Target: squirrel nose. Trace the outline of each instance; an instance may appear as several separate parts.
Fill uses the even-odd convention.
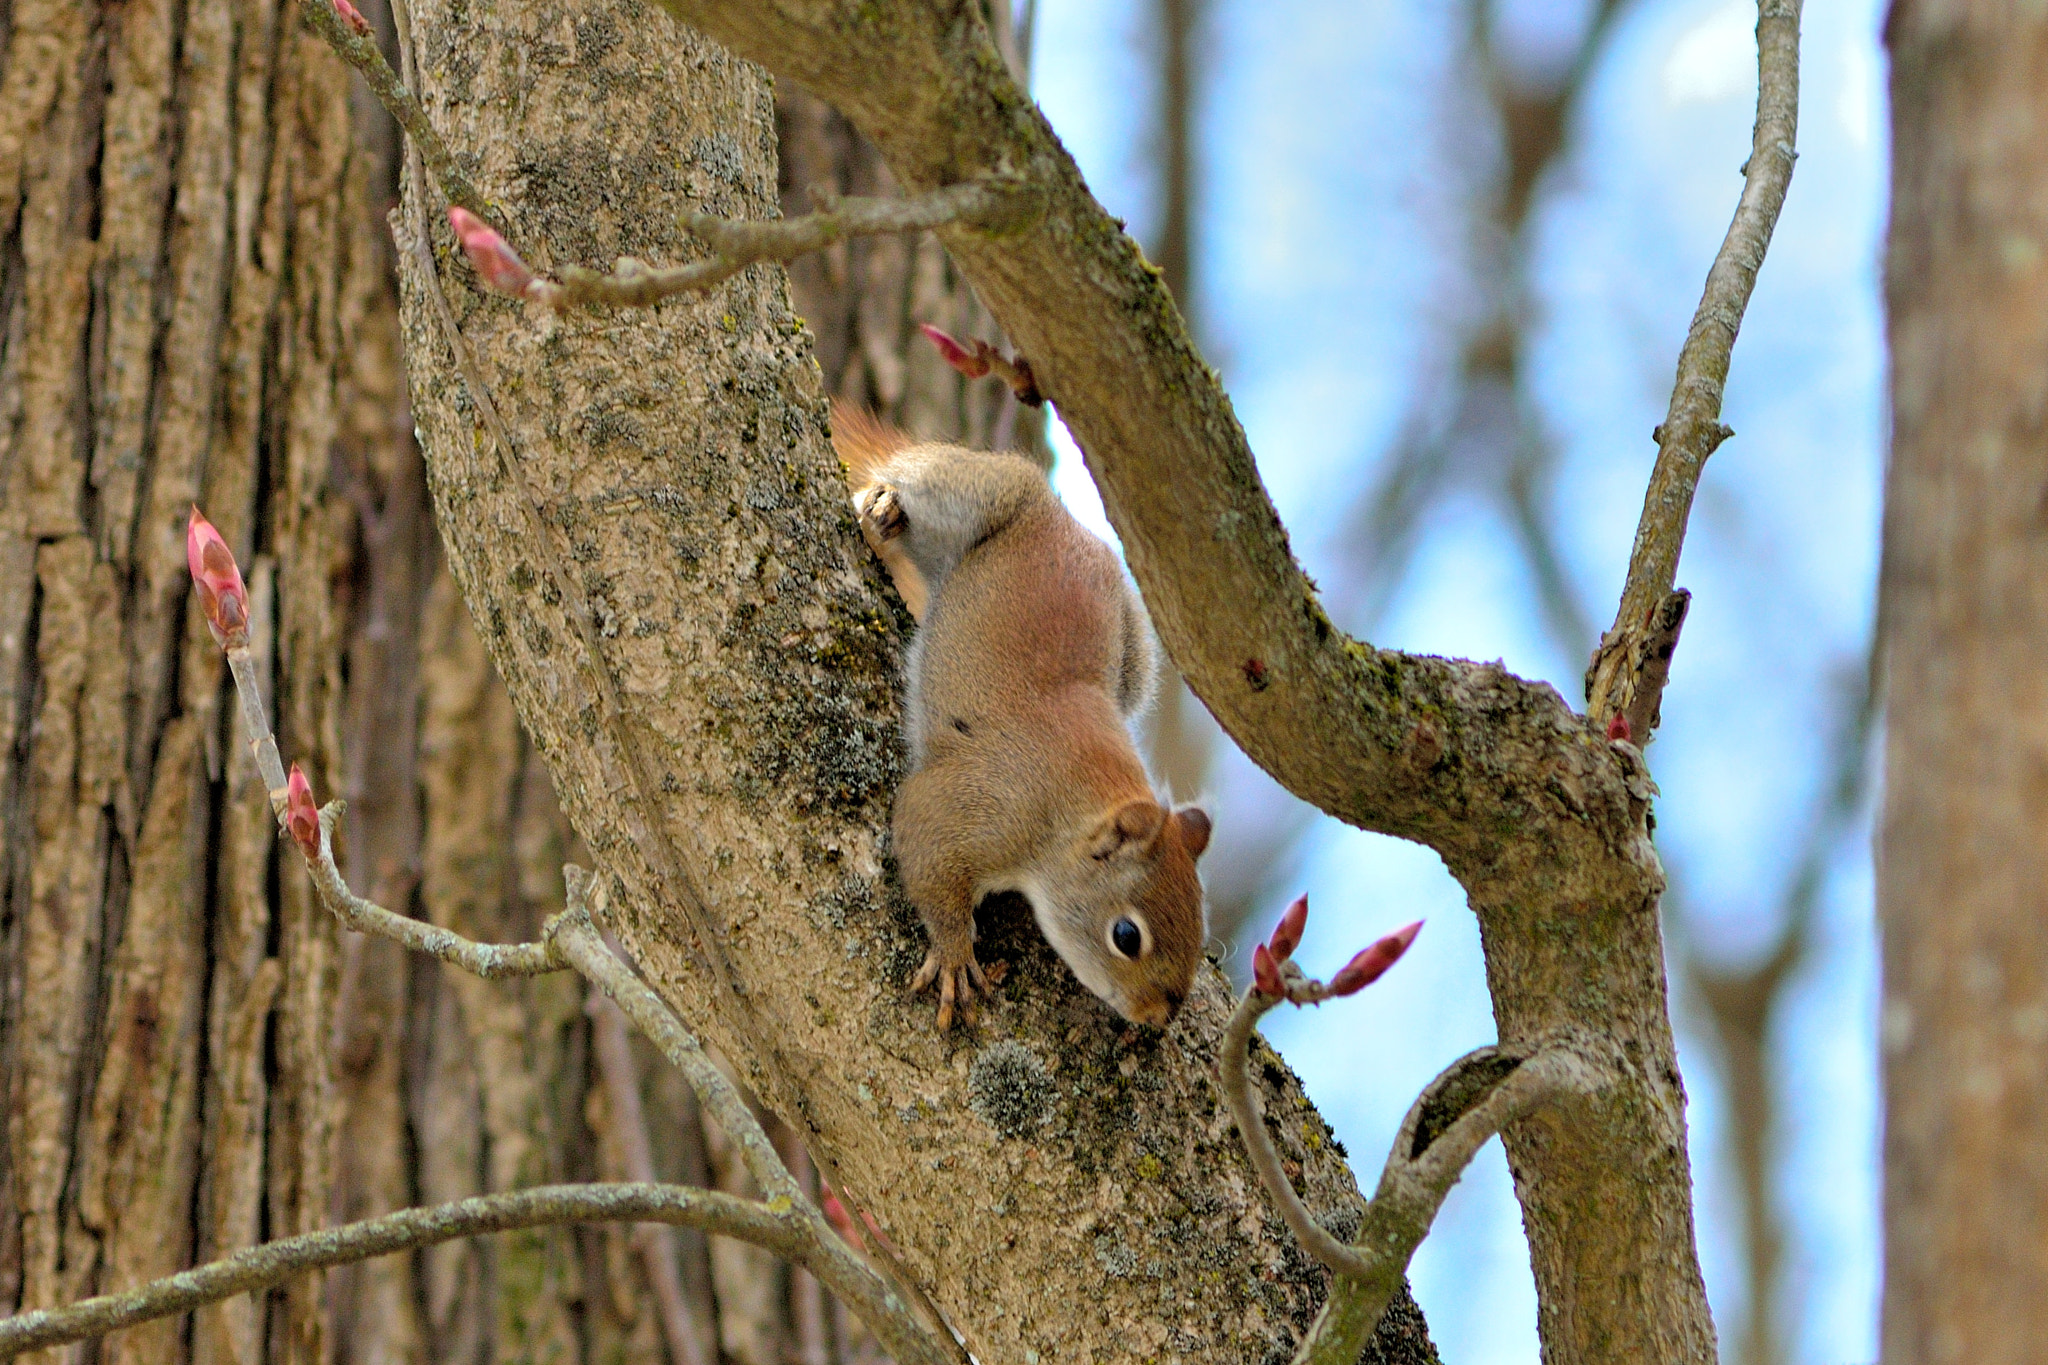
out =
[[[1168,995],[1158,1003],[1138,1013],[1138,1021],[1155,1027],[1164,1028],[1169,1025],[1182,1002],[1182,996]]]

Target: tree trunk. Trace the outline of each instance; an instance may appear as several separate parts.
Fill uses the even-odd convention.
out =
[[[357,395],[350,367],[357,326],[384,293],[382,260],[368,235],[361,153],[351,135],[345,70],[264,0],[133,0],[121,5],[44,0],[12,6],[0,113],[0,792],[7,984],[0,1023],[7,1115],[0,1195],[0,1305],[39,1307],[134,1283],[256,1240],[325,1225],[332,1182],[328,1022],[335,983],[335,932],[301,879],[274,879],[269,808],[223,698],[221,657],[189,603],[182,534],[189,506],[201,500],[252,572],[253,633],[281,736],[318,773],[334,771],[345,602],[333,590],[348,521],[327,477]],[[197,1315],[192,1352],[207,1361],[319,1360],[328,1319],[310,1280],[260,1302],[229,1303]],[[110,1342],[103,1360],[180,1360],[185,1328],[166,1321]]]
[[[885,870],[882,836],[899,763],[895,680],[905,620],[855,533],[824,432],[824,390],[778,269],[754,267],[716,291],[643,310],[542,318],[479,291],[439,220],[421,209],[432,238],[402,254],[408,363],[450,564],[513,698],[611,889],[613,927],[649,978],[794,1127],[842,1194],[868,1213],[980,1359],[1260,1358],[1291,1352],[1326,1284],[1269,1210],[1208,1079],[1229,1000],[1213,973],[1168,1034],[1131,1033],[1079,987],[1020,915],[986,913],[983,959],[1011,967],[1004,998],[978,1033],[937,1034],[931,1001],[906,994],[924,935]],[[677,225],[686,207],[757,218],[777,208],[769,87],[758,71],[637,5],[599,0],[559,23],[532,9],[416,4],[418,64],[427,108],[507,215],[516,244],[538,266],[688,260],[698,249]],[[1339,1226],[1356,1217],[1359,1197],[1326,1129],[1268,1053],[1267,1109],[1314,1205]],[[1380,1339],[1383,1359],[1430,1358],[1405,1298]],[[829,362],[850,351],[821,325]]]
[[[566,979],[487,985],[331,926],[292,863],[275,864],[273,823],[206,628],[188,610],[183,521],[200,502],[250,569],[259,652],[284,751],[350,802],[341,853],[352,884],[378,900],[489,939],[532,937],[574,841],[442,564],[405,393],[386,209],[397,165],[388,122],[288,6],[242,0],[137,0],[101,7],[59,0],[0,8],[0,536],[0,1032],[0,1312],[49,1305],[150,1278],[264,1239],[401,1207],[554,1178],[626,1178],[618,1120],[603,1094],[581,996]],[[140,1362],[662,1360],[669,1349],[630,1229],[542,1232],[374,1262],[110,1338],[102,1358]],[[863,365],[899,376],[892,414],[932,432],[987,440],[1003,408],[912,342],[911,316],[994,334],[928,240],[816,293],[809,306],[876,321],[858,336]],[[773,1272],[719,1300],[702,1236],[674,1238],[679,1284],[703,1350],[722,1334],[795,1343],[805,1290]],[[649,1050],[638,1050],[655,1174],[696,1184],[720,1181],[688,1093]],[[814,1313],[839,1360],[873,1342]]]
[[[2041,190],[2048,159],[2048,19],[2036,13],[1950,0],[1913,0],[1892,10],[1893,210],[1887,269],[1894,433],[1884,534],[1883,609],[1889,719],[1877,878],[1884,975],[1882,1030],[1886,1103],[1884,1359],[1894,1365],[1963,1361],[1984,1365],[2038,1359],[2048,1332],[2048,1301],[2041,1293],[2048,1172],[2039,1155],[2048,1115],[2048,900],[2048,543],[2041,534],[2048,364],[2048,202]]]

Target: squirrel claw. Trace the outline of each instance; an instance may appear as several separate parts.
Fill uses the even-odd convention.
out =
[[[939,987],[938,1029],[943,1033],[951,1030],[957,1006],[959,1017],[970,1026],[977,1022],[976,996],[988,997],[991,993],[988,976],[974,958],[970,949],[964,961],[946,961],[937,948],[933,948],[911,983],[913,992],[921,992],[936,981]]]
[[[887,484],[877,484],[861,493],[857,512],[861,520],[878,541],[886,542],[902,535],[907,528],[908,518],[896,489]]]

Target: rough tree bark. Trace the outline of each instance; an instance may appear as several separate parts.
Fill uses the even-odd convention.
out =
[[[343,848],[354,884],[387,902],[486,937],[525,936],[560,899],[559,869],[571,835],[440,561],[403,385],[393,261],[382,215],[396,175],[388,123],[288,6],[239,0],[0,6],[0,809],[0,1097],[0,1312],[42,1306],[133,1283],[271,1236],[551,1176],[625,1177],[616,1123],[597,1082],[580,1000],[558,980],[488,986],[331,927],[292,872],[275,873],[269,811],[222,693],[218,651],[187,612],[182,527],[188,503],[202,501],[253,569],[260,651],[287,748],[352,804]],[[663,1358],[654,1302],[626,1229],[531,1233],[374,1263],[111,1338],[104,1360],[212,1362]],[[798,1335],[774,1268],[765,1305],[748,1314],[715,1296],[703,1237],[681,1234],[680,1277],[700,1331],[746,1331],[765,1345],[732,1360],[771,1365]],[[820,289],[817,310],[886,293],[899,314],[930,307],[964,334],[978,329],[935,245],[908,264]],[[641,1048],[657,1174],[691,1183],[720,1182],[685,1087]],[[966,388],[949,372],[924,375],[923,404],[900,413],[938,432],[963,432]],[[908,336],[896,335],[898,369],[919,370]],[[841,1352],[863,1341],[844,1324],[825,1339]]]
[[[1878,899],[1883,938],[1882,1044],[1886,1104],[1883,1358],[1892,1365],[2036,1360],[2048,1333],[2048,1302],[2040,1293],[2048,1176],[2039,1157],[2048,1108],[2048,811],[2048,543],[2042,538],[2044,421],[2048,392],[2048,217],[2041,167],[2048,164],[2048,20],[2037,13],[1955,0],[1902,0],[1892,9],[1893,200],[1887,267],[1893,432],[1884,533],[1882,615],[1887,681],[1886,793],[1879,835]]]
[[[199,498],[254,569],[258,657],[292,745],[324,769],[335,763],[342,608],[328,577],[345,555],[345,516],[326,487],[328,466],[354,400],[347,345],[382,272],[367,235],[360,153],[347,117],[347,71],[264,0],[140,0],[112,6],[62,1],[12,6],[0,93],[0,811],[6,987],[0,1023],[7,1115],[0,1195],[0,1304],[46,1305],[153,1276],[271,1235],[324,1225],[331,1179],[326,1026],[334,987],[334,929],[299,881],[272,886],[267,803],[220,702],[221,658],[188,603],[182,524]],[[319,1358],[324,1324],[317,1284],[301,1284],[261,1304],[227,1304],[198,1315],[192,1351],[210,1362]],[[108,1345],[102,1360],[162,1361],[180,1356],[184,1329],[163,1322]]]
[[[756,266],[707,297],[674,299],[653,310],[540,319],[478,290],[436,221],[430,255],[404,252],[407,347],[437,509],[457,579],[578,828],[613,884],[614,927],[652,981],[732,1058],[753,1090],[798,1127],[829,1179],[876,1218],[902,1259],[982,1359],[1192,1357],[1259,1359],[1290,1350],[1325,1284],[1268,1210],[1207,1079],[1229,998],[1211,977],[1171,1033],[1130,1035],[1075,984],[1019,914],[991,914],[984,958],[1011,964],[1006,1001],[980,1035],[943,1038],[903,984],[923,953],[922,932],[885,873],[881,835],[899,759],[895,732],[897,652],[906,623],[855,533],[823,430],[823,393],[778,271]],[[634,4],[597,2],[559,19],[522,6],[456,8],[416,6],[418,70],[428,107],[537,266],[688,259],[696,249],[677,223],[685,207],[758,218],[776,208],[768,86],[756,70]],[[1339,1226],[1356,1217],[1357,1193],[1324,1126],[1270,1057],[1268,1110],[1314,1204]],[[1419,1329],[1410,1315],[1389,1318],[1389,1343]],[[468,377],[451,322],[484,385]]]

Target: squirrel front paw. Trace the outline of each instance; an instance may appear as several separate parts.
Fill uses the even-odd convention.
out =
[[[856,500],[857,513],[864,527],[879,541],[885,542],[902,535],[908,528],[907,514],[897,491],[893,486],[884,483],[874,485],[860,493]]]
[[[957,1003],[961,1018],[970,1025],[976,1022],[976,995],[990,996],[990,979],[976,960],[970,943],[964,952],[943,953],[938,946],[933,946],[912,982],[912,993],[923,991],[937,981],[940,998],[937,1021],[941,1033],[951,1030]]]

